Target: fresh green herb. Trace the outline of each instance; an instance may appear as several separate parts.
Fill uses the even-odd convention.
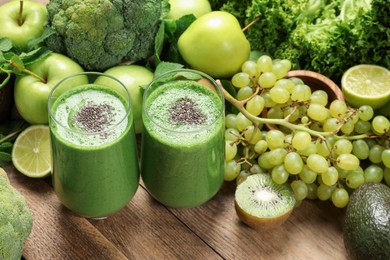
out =
[[[11,39],[7,38],[0,38],[0,73],[3,73],[7,75],[1,83],[0,81],[0,89],[7,84],[12,74],[19,75],[26,73],[30,73],[26,70],[26,66],[39,61],[43,59],[52,52],[46,47],[38,47],[38,45],[52,33],[50,31],[46,31],[38,38],[34,39],[30,39],[28,44],[29,48],[29,52],[21,52],[13,46]]]
[[[24,130],[29,124],[26,121],[22,120],[15,120],[6,122],[0,124],[0,167],[4,166],[9,163],[10,163],[12,159],[11,156],[12,151],[13,143],[20,132]]]

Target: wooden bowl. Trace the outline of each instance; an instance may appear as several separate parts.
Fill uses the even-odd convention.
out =
[[[314,91],[317,90],[324,90],[328,95],[328,105],[334,100],[338,99],[343,101],[345,100],[344,95],[339,86],[327,77],[321,74],[312,71],[304,70],[293,70],[287,73],[286,78],[296,77],[299,78]],[[266,127],[271,130],[272,129],[278,129],[277,125],[266,124]],[[267,109],[264,109],[262,116],[266,117],[267,113]]]
[[[327,77],[321,74],[312,71],[304,70],[294,70],[289,72],[288,72],[286,76],[287,78],[294,77],[300,78],[305,84],[311,87],[312,91],[319,90],[325,90],[328,95],[329,103],[334,100],[338,99],[339,100],[343,100],[344,102],[344,97],[343,92],[342,92],[340,87],[330,79]]]

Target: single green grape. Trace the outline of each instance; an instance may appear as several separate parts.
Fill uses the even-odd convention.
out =
[[[317,173],[320,174],[324,173],[328,171],[329,166],[328,162],[326,158],[318,154],[312,154],[308,156],[306,162],[307,166],[312,170]]]
[[[337,118],[343,118],[346,116],[347,110],[347,105],[345,101],[340,100],[336,99],[331,102],[329,107],[329,111],[332,117]]]
[[[322,183],[320,183],[317,189],[317,195],[318,199],[319,199],[323,201],[329,200],[331,198],[332,194],[336,187],[334,186],[336,185],[330,186],[326,185]]]
[[[332,117],[330,117],[325,120],[323,124],[323,130],[326,132],[336,132],[339,128],[341,124],[340,123],[339,119]]]
[[[368,121],[364,121],[360,119],[355,123],[354,127],[354,131],[358,134],[364,134],[369,132],[371,128],[371,123]]]
[[[250,77],[247,73],[243,72],[239,72],[234,75],[233,76],[231,80],[232,85],[238,88],[242,88],[249,85],[250,83]]]
[[[322,106],[326,106],[328,103],[328,95],[326,91],[322,90],[316,90],[312,92],[310,99],[312,103],[316,103],[322,105]]]
[[[253,124],[245,115],[240,112],[237,114],[236,121],[236,129],[239,129],[237,130],[242,131],[249,126]]]
[[[363,160],[367,159],[368,158],[370,149],[366,141],[361,139],[360,139],[353,141],[352,144],[353,147],[352,152],[358,159]]]
[[[370,146],[369,156],[369,160],[373,163],[381,163],[382,161],[382,153],[385,149],[384,147],[379,144],[374,144],[371,148]]]
[[[257,95],[254,97],[246,103],[246,110],[251,114],[255,116],[256,116],[260,115],[263,110],[265,106],[265,102],[263,97],[259,95]]]
[[[307,184],[309,184],[314,183],[317,178],[317,173],[313,171],[306,165],[304,165],[301,171],[300,173],[299,171],[299,176],[301,180]]]
[[[328,118],[330,114],[328,109],[320,104],[312,103],[311,105],[310,103],[308,110],[307,109],[307,114],[310,118],[319,122],[323,122]]]
[[[293,175],[296,175],[303,170],[304,163],[300,155],[296,152],[290,152],[285,156],[284,161],[284,166],[289,173]]]
[[[381,115],[378,115],[374,117],[371,123],[374,131],[380,134],[383,134],[389,131],[390,126],[390,122],[386,117]]]
[[[381,154],[381,159],[383,163],[386,166],[384,167],[390,168],[390,148],[386,148],[388,149],[384,149]]]
[[[263,55],[259,57],[256,63],[257,63],[257,70],[260,72],[270,72],[272,71],[273,63],[272,58],[269,56],[267,55]]]
[[[294,148],[299,151],[299,150],[303,150],[307,148],[311,143],[312,139],[310,134],[304,131],[298,131],[293,135],[292,140],[292,144],[293,148]]]
[[[225,116],[225,127],[228,128],[236,128],[236,116],[238,115],[231,113],[230,113]]]
[[[227,141],[225,141],[225,159],[226,161],[230,161],[234,159],[237,153],[237,146],[235,142]]]
[[[274,87],[270,89],[270,96],[273,101],[278,104],[283,104],[287,103],[290,98],[290,94],[288,90],[284,88],[280,87]]]
[[[271,170],[274,166],[274,165],[270,163],[268,159],[269,153],[267,150],[266,152],[265,152],[258,157],[258,164],[262,169],[267,170]]]
[[[358,158],[355,155],[351,154],[341,154],[337,157],[336,162],[338,167],[345,170],[353,170],[357,168],[359,166],[360,162]]]
[[[352,152],[353,148],[352,142],[346,139],[340,139],[336,141],[333,147],[333,148],[337,155],[344,154],[348,154]]]
[[[288,152],[283,148],[277,148],[269,151],[268,159],[269,163],[273,164],[275,166],[283,164],[283,163]]]
[[[300,201],[304,200],[307,196],[308,192],[308,189],[306,183],[305,183],[301,180],[295,180],[290,183],[292,184],[290,184],[294,194],[296,200]]]
[[[268,109],[267,113],[267,117],[269,118],[276,119],[280,119],[284,117],[284,113],[281,105],[276,105]]]
[[[302,101],[307,101],[310,99],[312,92],[311,93],[311,88],[305,84],[296,84],[294,88],[291,93],[291,100],[295,101],[299,101],[304,102]]]
[[[344,208],[348,203],[349,199],[349,195],[345,188],[341,187],[336,187],[336,189],[332,192],[331,199],[334,205],[339,208]]]
[[[239,164],[234,160],[226,162],[225,163],[225,167],[224,180],[227,181],[231,181],[235,179],[237,177],[241,170],[241,165]]]
[[[272,129],[266,133],[265,139],[268,145],[269,149],[283,148],[284,146],[285,137],[284,133],[279,130],[275,129]]]
[[[225,140],[228,141],[235,141],[239,139],[240,138],[240,134],[238,130],[234,128],[227,128],[225,131]]]
[[[381,182],[383,178],[384,171],[383,171],[382,167],[381,167],[377,165],[370,165],[364,170],[364,174],[365,182]]]
[[[251,78],[257,78],[259,73],[258,72],[257,66],[256,62],[249,60],[248,60],[244,62],[241,67],[241,71],[245,73]]]
[[[251,87],[247,86],[240,88],[237,92],[236,99],[242,101],[240,100],[245,100],[252,96],[253,94],[253,89]]]
[[[349,172],[345,178],[345,181],[347,186],[353,189],[355,189],[365,183],[365,181],[364,174],[357,172],[351,171],[350,174]]]
[[[372,119],[374,115],[374,110],[371,106],[367,105],[363,105],[359,107],[358,111],[358,115],[360,119],[364,121],[368,121]]]
[[[274,73],[272,72],[265,72],[261,74],[258,79],[258,84],[263,88],[268,88],[266,89],[273,87],[276,82],[277,79]]]
[[[337,181],[339,176],[337,169],[335,167],[331,166],[332,167],[329,167],[327,171],[321,174],[321,178],[324,184],[330,186],[334,185]]]
[[[273,168],[271,172],[271,176],[273,181],[278,184],[283,184],[288,180],[289,174],[284,167],[283,163],[282,165],[279,165]]]
[[[355,125],[354,121],[351,120],[346,122],[342,125],[341,130],[341,132],[345,134],[346,135],[350,135],[354,130]]]
[[[260,155],[264,153],[268,148],[268,143],[264,140],[260,140],[255,144],[254,149],[254,151],[258,154]]]

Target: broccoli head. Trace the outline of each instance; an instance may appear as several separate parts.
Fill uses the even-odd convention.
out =
[[[25,199],[17,190],[12,187],[4,170],[0,167],[0,259],[11,259],[9,260],[21,259],[25,242],[30,233],[31,233],[33,221],[32,215],[27,206]]]
[[[153,53],[154,39],[159,28],[163,12],[163,0],[140,0],[136,1],[128,0],[52,0],[48,3],[47,8],[49,17],[47,27],[55,32],[46,41],[47,46],[53,51],[62,53],[70,57],[76,61],[87,70],[97,70],[101,71],[118,64],[125,60],[134,62],[149,58]]]

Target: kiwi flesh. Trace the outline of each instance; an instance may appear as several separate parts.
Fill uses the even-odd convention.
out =
[[[279,226],[285,222],[292,212],[296,203],[293,192],[288,184],[283,184],[281,185],[274,182],[269,174],[264,173],[260,173],[248,176],[240,183],[238,185],[235,192],[235,209],[238,216],[243,223],[257,230],[264,231],[273,229]]]

